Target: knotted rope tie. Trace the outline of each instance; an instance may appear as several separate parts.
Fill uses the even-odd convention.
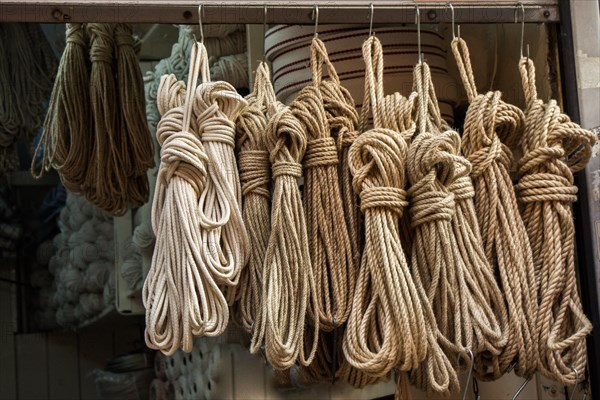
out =
[[[534,373],[537,366],[537,341],[535,330],[537,309],[536,298],[536,282],[533,271],[533,262],[529,240],[520,216],[510,175],[511,148],[517,143],[523,128],[523,114],[519,108],[501,101],[501,92],[477,93],[467,46],[463,40],[457,38],[452,43],[452,48],[470,103],[465,120],[462,141],[462,151],[472,164],[472,178],[475,191],[474,203],[486,257],[489,263],[499,272],[508,314],[508,329],[504,334],[507,341],[500,354],[483,354],[476,359],[475,373],[479,379],[497,379],[516,362],[515,371],[520,376],[529,377]]]
[[[209,181],[199,200],[200,220],[202,224],[201,237],[204,256],[206,264],[218,283],[230,286],[237,285],[240,274],[248,259],[248,236],[241,213],[241,190],[238,171],[234,153],[235,125],[233,121],[247,103],[235,90],[231,85],[225,82],[207,82],[197,88],[194,105],[200,136],[209,159]],[[235,291],[229,291],[228,301],[231,305],[235,299]]]
[[[253,354],[259,351],[263,343],[265,332],[265,314],[262,310],[263,268],[270,232],[271,195],[270,189],[271,177],[271,167],[266,142],[266,132],[268,120],[268,102],[276,102],[269,76],[270,72],[266,63],[261,63],[256,72],[253,92],[247,97],[248,105],[242,109],[237,119],[236,126],[238,139],[240,176],[243,200],[243,219],[249,235],[249,259],[247,267],[242,272],[238,286],[239,294],[239,318],[244,329],[252,335],[250,350]]]
[[[586,365],[586,337],[591,331],[592,325],[583,312],[578,292],[575,268],[575,231],[570,203],[576,200],[577,189],[574,185],[573,173],[583,168],[589,159],[595,139],[593,132],[581,128],[560,111],[556,101],[552,100],[546,104],[537,98],[535,86],[535,69],[532,61],[523,57],[519,64],[526,101],[525,128],[522,144],[524,154],[519,166],[519,182],[516,187],[520,198],[525,204],[522,215],[531,242],[536,276],[539,285],[537,293],[539,308],[537,331],[539,342],[539,369],[542,374],[565,385],[577,384],[577,378],[583,376]]]
[[[360,134],[349,150],[349,165],[354,176],[353,183],[354,188],[361,198],[361,204],[365,217],[365,247],[343,345],[343,352],[349,364],[371,376],[378,377],[384,376],[400,363],[399,369],[405,371],[415,368],[426,355],[427,349],[428,326],[424,316],[428,309],[420,300],[425,298],[414,285],[400,242],[397,220],[405,203],[403,189],[405,183],[404,164],[407,153],[407,144],[399,133],[387,129],[377,128]],[[382,194],[387,201],[379,201],[377,194]]]
[[[266,138],[271,160],[274,184],[271,218],[271,232],[265,257],[263,281],[263,315],[266,315],[266,333],[265,337],[266,357],[275,369],[288,369],[298,360],[302,365],[309,365],[313,360],[317,349],[319,324],[313,324],[313,343],[305,347],[305,330],[307,313],[314,315],[318,309],[318,300],[315,289],[315,280],[310,259],[305,216],[296,179],[302,175],[302,167],[300,163],[306,149],[306,133],[303,126],[287,107],[281,107],[271,118],[267,127]]]

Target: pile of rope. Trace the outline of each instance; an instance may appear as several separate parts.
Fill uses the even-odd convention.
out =
[[[577,200],[577,188],[574,184],[573,173],[582,170],[589,160],[596,137],[593,132],[582,128],[563,114],[555,100],[545,103],[537,97],[534,64],[529,58],[522,58],[519,64],[526,102],[524,135],[522,141],[523,156],[519,163],[519,181],[516,187],[519,199],[524,205],[522,215],[532,248],[535,276],[539,285],[536,292],[539,305],[536,334],[538,342],[539,360],[538,369],[544,375],[564,385],[575,385],[583,376],[587,361],[586,336],[592,331],[592,325],[583,312],[578,292],[575,265],[575,232],[571,204]]]
[[[112,216],[87,202],[83,197],[68,193],[66,204],[60,214],[59,225],[61,232],[53,240],[55,253],[47,262],[49,271],[54,277],[54,293],[48,305],[56,310],[56,322],[63,327],[75,327],[99,314],[107,308],[114,306],[115,287],[114,278],[114,237]],[[40,254],[44,260],[47,256]]]
[[[455,38],[452,42],[452,48],[465,88],[470,103],[465,120],[462,141],[462,152],[472,164],[471,176],[474,188],[474,200],[483,246],[487,260],[499,276],[508,314],[508,329],[503,332],[507,342],[501,353],[483,355],[477,359],[475,371],[478,378],[486,380],[499,378],[516,362],[514,368],[517,375],[529,378],[537,369],[537,352],[531,350],[537,347],[537,296],[536,292],[537,282],[534,275],[532,252],[526,230],[521,218],[510,174],[512,159],[511,149],[517,144],[523,131],[524,123],[522,110],[502,101],[500,92],[477,93],[467,45],[461,38]]]
[[[51,91],[53,77],[56,72],[57,62],[49,44],[39,24],[15,23],[2,23],[0,27],[0,177],[19,168],[19,163],[16,147],[17,141],[21,138],[31,141],[41,125],[45,109],[45,103]]]
[[[41,171],[37,171],[37,164],[35,156],[31,167],[33,176],[40,177],[52,167],[57,170],[65,187],[73,193],[83,194],[91,203],[115,215],[123,215],[129,207],[138,207],[146,202],[149,192],[146,170],[154,165],[152,141],[147,127],[143,99],[143,82],[136,56],[136,42],[132,34],[132,26],[125,24],[90,24],[85,25],[77,24],[67,24],[66,45],[59,67],[44,125],[44,132],[36,150],[36,155],[41,151],[43,156]]]

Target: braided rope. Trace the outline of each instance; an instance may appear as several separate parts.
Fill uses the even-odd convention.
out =
[[[523,128],[523,113],[516,107],[501,101],[501,92],[489,92],[485,94],[477,94],[467,44],[457,37],[452,43],[452,48],[470,103],[465,120],[462,144],[462,151],[472,164],[472,178],[475,191],[474,201],[487,261],[499,271],[508,313],[509,329],[505,333],[508,342],[500,354],[477,357],[475,372],[480,379],[497,379],[516,362],[515,371],[519,376],[530,377],[537,368],[537,352],[531,349],[537,348],[536,327],[537,312],[536,295],[536,282],[533,270],[533,262],[529,240],[519,213],[510,175],[511,154],[510,147],[515,145]]]
[[[583,169],[589,160],[595,139],[593,132],[581,128],[562,113],[555,100],[545,103],[538,99],[535,87],[535,67],[531,60],[522,57],[519,64],[526,100],[525,129],[522,144],[524,154],[519,164],[519,182],[516,187],[519,198],[524,204],[522,216],[532,245],[535,272],[539,285],[537,294],[539,301],[538,333],[540,358],[539,369],[542,374],[565,385],[575,385],[578,377],[583,377],[586,364],[586,337],[593,327],[583,312],[578,292],[575,268],[575,232],[570,204],[577,200],[577,188],[574,184],[573,173]]]

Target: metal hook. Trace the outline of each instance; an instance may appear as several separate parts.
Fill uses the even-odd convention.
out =
[[[525,25],[525,10],[523,2],[518,2],[518,3],[515,9],[515,23],[517,23],[518,22],[517,13],[519,7],[521,8],[522,16],[521,27],[520,48],[520,57],[523,58],[524,35]],[[528,59],[529,57],[529,51],[528,53]]]
[[[455,12],[454,7],[451,3],[447,3],[447,7],[449,7],[451,11],[451,22],[452,36],[453,40],[456,39],[455,30]],[[459,37],[460,39],[460,34]]]
[[[516,400],[516,399],[521,393],[525,388],[531,379],[532,378],[527,378],[517,391],[512,398],[512,400]]]
[[[418,4],[415,3],[416,11],[415,16],[417,28],[417,35],[418,55],[418,59],[419,65],[422,61],[421,44],[421,39],[420,18],[420,12]]]
[[[569,397],[569,400],[573,400],[575,392],[579,384],[579,375],[578,371],[575,367],[571,366],[571,369],[575,372],[576,376],[576,380],[573,388]]]
[[[369,32],[369,36],[372,36],[373,18],[374,16],[374,7],[373,3],[370,3],[370,19]]]
[[[198,11],[199,27],[201,39],[201,43],[205,42],[204,41],[204,37],[202,19],[202,5],[201,3],[198,7]]]
[[[263,35],[265,35],[267,30],[266,28],[267,26],[267,6],[268,5],[264,4],[264,11],[263,28]]]
[[[463,393],[462,400],[466,400],[467,394],[467,388],[472,376],[474,368],[474,355],[471,349],[469,348],[464,349],[469,353],[470,360],[471,362],[467,379],[465,383],[465,388]],[[457,364],[460,359],[462,354],[458,354],[457,362]]]
[[[313,11],[312,19],[315,21],[314,37],[317,38],[318,36],[318,25],[319,13],[319,9],[318,4],[315,4]]]

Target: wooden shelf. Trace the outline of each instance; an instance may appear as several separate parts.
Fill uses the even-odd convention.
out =
[[[295,24],[312,24],[312,11],[315,5],[319,5],[319,23],[367,24],[369,20],[369,7],[372,2],[375,8],[374,23],[415,23],[415,2],[411,1],[400,2],[395,0],[346,0],[333,2],[328,0],[300,0],[290,3],[279,0],[266,0],[259,2],[238,2],[223,0],[207,0],[202,2],[204,23],[262,24],[265,20],[264,5],[268,7],[266,23]],[[41,23],[72,22],[119,22],[142,23],[173,23],[198,24],[198,0],[129,0],[125,1],[105,0],[98,0],[91,2],[85,0],[45,1],[36,0],[6,1],[0,2],[0,22],[37,22]],[[453,2],[456,23],[515,23],[515,1],[500,0],[493,2],[477,0],[464,0]],[[522,2],[525,9],[525,22],[555,22],[559,21],[558,0],[527,0]],[[419,4],[422,23],[450,22],[451,12],[446,3],[421,0]]]

